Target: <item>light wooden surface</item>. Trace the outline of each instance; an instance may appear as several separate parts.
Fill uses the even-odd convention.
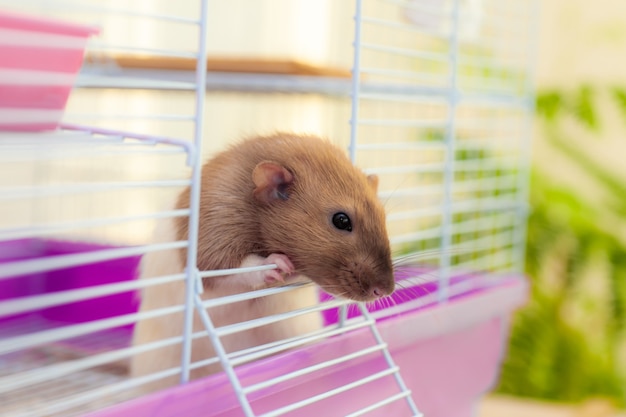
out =
[[[579,405],[564,405],[538,401],[521,399],[501,396],[489,396],[481,402],[478,413],[478,417],[626,417],[626,411],[617,411],[608,401],[600,400],[591,400]]]
[[[207,70],[221,72],[250,73],[291,75],[350,78],[352,73],[347,69],[321,66],[306,62],[292,59],[278,58],[211,56],[207,58]],[[88,54],[85,62],[92,63],[102,62],[107,63],[113,63],[123,68],[172,70],[186,70],[191,71],[195,70],[196,61],[192,58],[168,57],[132,54]]]

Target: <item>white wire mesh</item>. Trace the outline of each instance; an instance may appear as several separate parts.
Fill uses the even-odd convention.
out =
[[[533,2],[459,1],[446,2],[416,0],[412,1],[365,2],[363,38],[363,92],[360,105],[359,138],[356,161],[369,161],[375,152],[381,165],[369,169],[381,175],[382,195],[386,201],[391,236],[398,255],[438,249],[429,261],[440,265],[442,277],[452,274],[455,266],[487,271],[521,271],[524,241],[526,188],[528,157],[528,126],[532,103],[532,86],[531,82]],[[496,262],[502,254],[510,263]],[[494,238],[508,233],[509,239]]]
[[[194,103],[195,90],[204,91],[204,83],[189,75],[184,86],[167,84],[147,73],[125,81],[135,94],[125,98],[118,90],[77,89],[71,95],[65,116],[66,128],[46,133],[0,133],[0,287],[0,415],[77,415],[138,395],[129,389],[144,382],[128,380],[128,359],[148,349],[181,342],[183,338],[156,342],[151,346],[131,347],[132,324],[143,317],[163,317],[184,309],[183,305],[137,314],[137,293],[142,287],[177,282],[184,286],[185,274],[173,274],[146,281],[133,280],[140,256],[147,252],[189,247],[187,241],[151,243],[153,226],[166,219],[188,217],[191,211],[166,209],[179,191],[191,184],[188,175],[197,155],[194,130],[203,109]],[[176,30],[185,42],[165,44],[159,55],[195,57],[202,56],[198,40],[201,28],[200,1],[158,15],[150,5],[129,5],[122,2],[53,2],[29,1],[0,3],[0,10],[51,17],[68,22],[100,26],[100,35],[90,41],[86,53],[91,66],[84,67],[81,79],[89,79],[89,69],[109,68],[97,78],[108,85],[116,78],[112,54],[128,49],[143,54],[155,52],[147,46],[143,30]],[[150,107],[139,99],[144,83],[170,89],[150,97]],[[70,124],[88,122],[90,128]],[[5,38],[2,42],[15,42],[15,38]]]
[[[389,1],[363,0],[360,36],[355,42],[360,66],[352,80],[300,76],[209,73],[207,103],[219,102],[208,111],[212,133],[227,113],[214,110],[229,103],[229,92],[325,93],[344,124],[349,115],[348,95],[353,93],[351,158],[359,165],[380,176],[394,254],[428,266],[429,272],[415,280],[414,285],[438,280],[446,289],[382,311],[343,321],[320,330],[277,341],[199,359],[188,355],[176,365],[142,377],[128,378],[128,360],[139,355],[208,338],[205,330],[187,326],[184,334],[133,346],[131,342],[132,323],[142,320],[184,316],[185,306],[181,303],[140,312],[131,309],[109,317],[98,315],[97,301],[107,297],[127,297],[127,303],[138,302],[133,293],[144,288],[195,280],[191,270],[177,271],[147,280],[107,280],[94,287],[66,286],[48,288],[42,273],[58,273],[69,281],[71,267],[86,267],[105,260],[136,262],[141,254],[189,247],[186,241],[152,242],[152,228],[162,220],[189,216],[194,211],[169,208],[178,191],[199,179],[189,180],[189,167],[197,167],[201,156],[193,142],[205,95],[195,103],[193,89],[200,89],[192,70],[134,70],[115,66],[112,56],[130,54],[194,59],[202,55],[197,39],[207,22],[200,19],[200,2],[159,2],[158,7],[95,0],[89,2],[32,0],[0,5],[103,26],[103,33],[89,42],[88,57],[68,106],[66,121],[100,127],[100,131],[69,129],[47,134],[0,135],[0,246],[0,285],[20,285],[17,298],[2,298],[0,305],[0,414],[13,416],[76,415],[136,396],[135,388],[162,380],[184,378],[186,373],[223,362],[232,369],[259,359],[364,328],[373,332],[366,346],[264,381],[240,386],[242,405],[249,415],[284,415],[383,378],[399,390],[385,397],[372,398],[369,406],[351,411],[351,415],[366,415],[394,402],[407,402],[406,415],[419,415],[374,324],[374,319],[428,305],[473,289],[469,284],[446,286],[447,280],[459,271],[505,272],[522,270],[528,161],[528,121],[531,109],[530,44],[534,2],[519,0]],[[374,355],[385,357],[384,366],[345,385],[325,392],[312,392],[305,398],[287,398],[279,408],[260,410],[246,402],[260,390],[285,387],[287,383]],[[217,328],[209,333],[213,341],[251,329],[345,305],[345,301],[332,300],[308,307]],[[299,284],[206,300],[186,298],[187,304],[209,311],[203,323],[211,329],[211,308],[298,290]],[[89,250],[75,254],[78,246],[68,247],[67,253],[42,256],[59,242],[90,243]],[[19,259],[17,240],[26,244],[30,258]],[[282,98],[274,122],[285,115],[285,101],[299,98]],[[201,271],[200,277],[223,275],[225,271]],[[263,106],[277,98],[260,95]],[[78,319],[72,323],[58,319],[68,315]],[[119,271],[111,270],[103,275],[119,277]],[[232,371],[231,382],[240,383]],[[345,132],[343,126],[330,131]]]
[[[128,346],[131,334],[128,326],[139,318],[137,314],[118,312],[109,317],[105,311],[107,297],[132,304],[135,292],[143,285],[151,285],[183,279],[185,275],[169,276],[152,281],[129,280],[139,256],[148,251],[187,246],[187,242],[149,244],[148,236],[153,222],[164,217],[188,215],[183,211],[153,211],[153,205],[142,203],[142,199],[160,199],[190,181],[165,177],[156,169],[163,158],[184,168],[187,154],[184,146],[159,143],[155,137],[150,145],[130,138],[88,134],[81,146],[75,146],[75,132],[68,132],[69,142],[64,142],[62,133],[56,132],[59,137],[52,145],[44,133],[35,141],[26,140],[17,144],[3,141],[6,136],[20,140],[20,135],[4,133],[0,136],[3,163],[1,172],[3,203],[0,210],[5,221],[0,228],[0,282],[3,295],[0,304],[0,402],[3,415],[54,415],[53,408],[59,407],[58,415],[68,415],[105,406],[112,398],[80,397],[92,390],[103,390],[125,378],[125,363],[133,352]],[[27,150],[36,157],[29,161],[22,153]],[[123,391],[119,391],[118,400],[130,397]],[[140,172],[132,170],[137,162],[144,168]],[[99,285],[85,287],[80,279]],[[134,176],[153,179],[128,181]],[[75,395],[73,404],[65,401]]]

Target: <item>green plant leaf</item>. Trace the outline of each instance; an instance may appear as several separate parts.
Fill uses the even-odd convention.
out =
[[[538,94],[536,100],[536,111],[538,115],[550,121],[555,121],[560,114],[563,109],[563,105],[564,101],[562,93],[555,91],[549,91]]]
[[[572,105],[572,112],[575,117],[587,127],[593,130],[599,130],[599,123],[593,101],[595,92],[590,86],[584,85],[579,89],[574,98]]]
[[[614,99],[620,110],[622,115],[625,119],[626,121],[626,88],[618,87],[614,87],[611,92]]]

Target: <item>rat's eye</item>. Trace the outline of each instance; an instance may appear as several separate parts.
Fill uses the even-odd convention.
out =
[[[334,225],[337,229],[349,231],[349,232],[353,230],[352,229],[351,221],[347,214],[346,214],[342,212],[338,212],[333,215],[332,221]]]

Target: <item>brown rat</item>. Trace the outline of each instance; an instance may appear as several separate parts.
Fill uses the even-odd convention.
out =
[[[268,264],[276,264],[279,269],[204,279],[204,300],[271,286],[284,281],[310,279],[332,295],[359,301],[372,301],[392,293],[394,289],[393,270],[383,208],[376,195],[378,180],[376,176],[368,176],[355,168],[342,150],[321,138],[281,133],[265,137],[257,137],[243,141],[218,154],[203,166],[199,222],[198,269],[209,270]],[[306,286],[289,292],[212,308],[208,311],[216,327],[316,305],[317,292],[314,286]],[[234,334],[222,339],[227,353],[313,331],[321,327],[320,315],[315,313]],[[135,326],[134,345],[180,335],[182,331],[182,314],[175,314],[164,318],[141,321]],[[136,355],[131,366],[133,375],[138,376],[177,366],[180,361],[180,345]],[[142,278],[182,272],[186,258],[185,251],[148,253],[142,262]],[[184,303],[184,284],[179,282],[149,287],[142,292],[141,311]],[[187,218],[178,218],[160,226],[161,240],[187,240]],[[215,356],[207,337],[194,341],[192,362]],[[188,208],[190,189],[186,189],[178,198],[176,208]],[[193,378],[216,371],[217,367],[206,367],[191,374]],[[194,331],[203,328],[196,314]],[[174,378],[156,386],[166,386],[175,383]]]

